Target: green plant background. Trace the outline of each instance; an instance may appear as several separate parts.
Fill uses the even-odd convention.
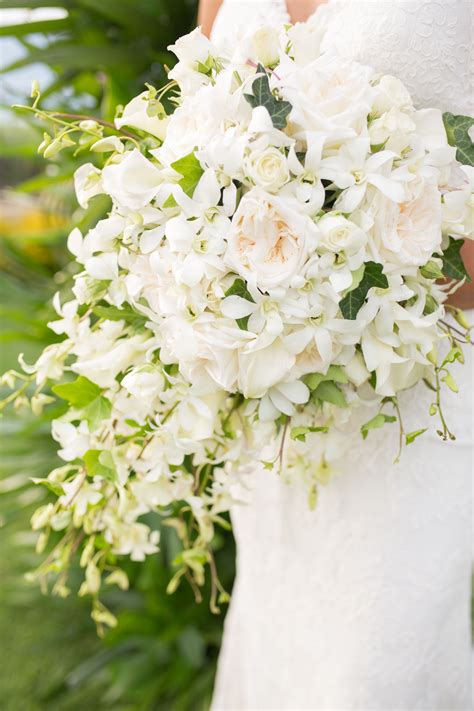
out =
[[[170,528],[162,531],[162,551],[142,564],[128,564],[131,587],[128,592],[110,592],[105,601],[119,618],[119,625],[101,641],[90,618],[89,601],[72,595],[64,600],[43,595],[35,585],[25,581],[24,574],[38,563],[28,521],[34,509],[49,495],[40,487],[32,487],[28,478],[45,475],[56,463],[55,447],[49,435],[49,421],[37,421],[29,415],[8,413],[1,421],[2,441],[0,456],[0,639],[3,654],[0,668],[1,708],[7,711],[45,711],[56,710],[179,711],[208,709],[225,614],[211,615],[206,602],[196,605],[190,589],[183,585],[173,597],[165,594],[177,545]],[[11,0],[0,2],[0,9],[51,7],[67,9],[67,18],[0,28],[0,39],[13,36],[23,47],[23,58],[3,68],[1,79],[13,86],[18,70],[28,71],[33,81],[39,63],[51,68],[50,84],[41,87],[46,107],[112,119],[115,105],[126,101],[143,89],[144,81],[159,86],[167,76],[163,65],[172,66],[173,58],[165,47],[193,27],[197,8],[195,0],[75,0],[28,2]],[[47,165],[36,151],[44,127],[2,106],[0,222],[0,372],[15,366],[18,352],[24,352],[26,360],[33,360],[52,337],[45,325],[51,314],[50,298],[57,288],[67,291],[72,273],[65,247],[65,239],[73,224],[84,228],[96,221],[106,206],[97,199],[88,212],[77,210],[72,191],[72,175],[80,160],[64,155]],[[234,544],[229,533],[219,539],[217,557],[223,582],[230,590],[234,573]],[[17,103],[28,103],[28,96],[15,95]]]

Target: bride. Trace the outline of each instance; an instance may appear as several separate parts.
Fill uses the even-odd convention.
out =
[[[213,702],[213,711],[254,709],[347,711],[467,710],[470,706],[470,646],[469,625],[471,477],[472,371],[468,364],[457,373],[466,401],[459,395],[446,395],[446,407],[458,439],[452,443],[441,442],[427,416],[430,394],[423,385],[405,395],[406,424],[425,422],[430,431],[406,450],[399,465],[393,465],[397,433],[389,428],[372,433],[362,448],[358,433],[345,437],[342,471],[321,494],[315,511],[308,510],[305,492],[286,485],[280,477],[267,471],[255,471],[251,503],[232,510],[237,547],[237,577],[227,619]],[[430,106],[471,116],[469,63],[471,15],[471,0],[330,0],[326,3],[310,0],[223,0],[202,0],[199,21],[216,44],[230,44],[239,28],[262,18],[266,23],[311,20],[327,27],[326,46],[402,79],[419,107]],[[458,294],[457,305],[472,306],[472,290]]]

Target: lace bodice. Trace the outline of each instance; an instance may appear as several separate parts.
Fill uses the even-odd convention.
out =
[[[343,55],[372,66],[378,71],[392,74],[403,80],[418,107],[430,106],[453,112],[472,115],[474,111],[473,90],[472,34],[473,6],[471,0],[328,0],[327,4],[320,5],[311,21],[323,23],[328,29],[323,48],[333,48]],[[213,29],[213,41],[229,43],[238,28],[257,21],[288,22],[289,18],[284,0],[224,0]]]

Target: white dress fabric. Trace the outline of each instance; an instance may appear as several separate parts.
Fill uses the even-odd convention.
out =
[[[392,464],[398,445],[398,425],[371,432],[365,443],[355,431],[340,474],[321,490],[316,510],[308,510],[306,492],[267,471],[255,470],[251,504],[234,508],[232,516],[237,544],[237,576],[225,627],[212,711],[234,710],[407,711],[468,711],[471,707],[470,583],[472,552],[472,353],[465,347],[466,365],[453,368],[462,393],[444,393],[447,420],[458,439],[444,444],[436,434],[437,423],[427,413],[433,394],[423,385],[400,396],[406,431],[429,426],[429,431],[404,451],[399,465]],[[470,0],[332,0],[318,9],[316,19],[328,25],[327,41],[345,55],[402,78],[418,106],[433,106],[456,113],[472,114],[470,60],[472,9]],[[214,25],[214,40],[227,42],[237,27],[258,18],[289,21],[284,2],[225,0]]]

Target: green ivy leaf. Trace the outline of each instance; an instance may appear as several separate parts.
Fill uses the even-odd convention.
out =
[[[247,300],[252,303],[256,303],[255,302],[248,289],[245,281],[240,278],[236,278],[231,287],[224,293],[226,297],[235,295]],[[249,315],[235,320],[241,330],[248,330]]]
[[[289,102],[276,98],[271,91],[268,76],[263,66],[259,64],[256,71],[260,74],[253,82],[252,87],[252,93],[244,95],[249,104],[254,108],[260,106],[266,108],[271,118],[274,127],[278,129],[282,130],[286,127],[288,115],[293,107]]]
[[[357,288],[360,284],[363,278],[365,270],[365,264],[362,264],[358,269],[352,272],[352,283],[350,289],[353,290]]]
[[[178,205],[173,195],[171,193],[166,200],[163,205],[163,208],[176,208]]]
[[[93,449],[86,452],[83,458],[87,474],[92,478],[97,476],[110,481],[116,481],[117,477],[111,454],[108,451]]]
[[[345,408],[348,406],[344,394],[336,383],[332,381],[323,381],[318,386],[314,392],[314,397],[321,402],[328,402],[341,408]]]
[[[361,433],[364,440],[366,439],[370,431],[371,430],[381,428],[386,423],[391,423],[395,422],[397,418],[395,416],[387,415],[383,413],[379,413],[361,427]]]
[[[188,197],[192,198],[196,187],[204,171],[193,151],[187,155],[179,159],[171,164],[171,167],[176,171],[183,176],[178,183]]]
[[[60,397],[65,400],[73,407],[82,410],[84,419],[88,421],[89,427],[93,432],[104,420],[109,418],[112,410],[111,402],[107,398],[102,395],[102,389],[84,376],[79,376],[74,382],[57,385],[52,388],[53,392]]]
[[[406,434],[405,439],[406,446],[414,442],[414,440],[425,432],[426,432],[428,428],[424,428]]]
[[[309,375],[304,378],[304,381],[310,390],[314,391],[322,381],[333,381],[337,383],[346,384],[348,380],[347,376],[341,366],[332,366],[330,366],[326,374],[318,373],[314,373]]]
[[[466,282],[471,282],[471,279],[465,267],[460,251],[464,243],[464,240],[450,237],[449,240],[449,245],[442,255],[442,271],[444,276],[459,281],[466,278]]]
[[[325,426],[321,426],[319,427],[292,427],[290,434],[292,440],[299,441],[306,441],[306,435],[309,433],[316,433],[314,432],[327,433],[329,428]]]
[[[358,286],[347,293],[339,303],[340,309],[342,314],[345,319],[352,320],[356,319],[358,313],[365,301],[369,290],[373,287],[385,289],[389,287],[387,278],[383,273],[383,265],[373,262],[366,262],[363,276]]]
[[[102,391],[101,388],[84,376],[79,376],[75,381],[68,383],[60,384],[52,387],[52,391],[61,398],[65,400],[74,407],[81,409],[87,406],[100,396]]]
[[[474,144],[469,135],[469,131],[474,124],[474,117],[459,115],[454,115],[451,113],[447,112],[443,114],[443,120],[449,144],[457,148],[456,158],[460,163],[465,165],[474,166]]]
[[[112,404],[106,397],[100,396],[91,402],[84,410],[85,419],[87,420],[90,430],[93,431],[99,427],[102,422],[110,417],[112,410]]]

